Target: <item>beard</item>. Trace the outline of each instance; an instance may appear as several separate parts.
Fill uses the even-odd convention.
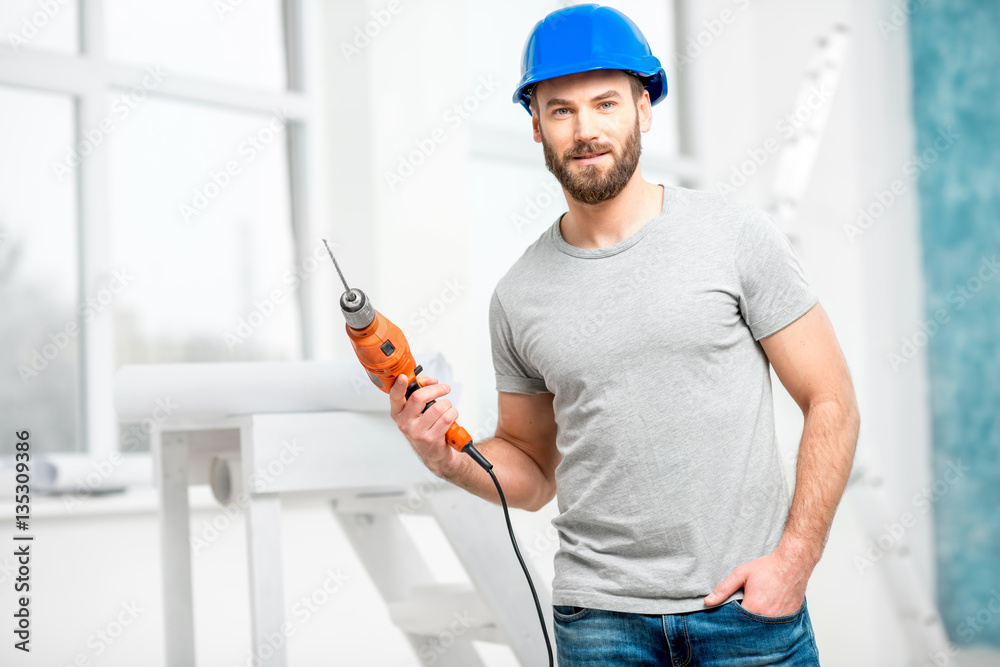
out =
[[[572,198],[580,203],[592,205],[613,199],[621,192],[635,173],[641,152],[641,135],[637,113],[635,124],[623,143],[620,153],[612,144],[589,143],[572,148],[560,159],[546,141],[540,127],[542,142],[546,166]],[[570,161],[575,157],[601,152],[607,152],[613,161],[606,173],[602,173],[602,167],[595,164],[582,166],[575,174],[570,169]]]

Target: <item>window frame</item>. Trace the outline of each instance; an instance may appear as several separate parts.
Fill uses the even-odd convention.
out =
[[[287,119],[285,153],[288,169],[292,243],[296,258],[304,257],[317,233],[314,212],[320,210],[317,167],[309,148],[317,131],[318,97],[307,85],[307,54],[315,52],[310,45],[317,22],[305,15],[315,10],[312,0],[282,0],[286,88],[282,91],[268,91],[172,74],[150,95],[255,113],[270,113],[279,108]],[[58,53],[22,48],[13,56],[0,58],[0,85],[66,95],[74,102],[74,145],[82,139],[83,133],[111,115],[109,93],[131,88],[146,75],[144,67],[109,61],[105,52],[105,0],[80,0],[78,10],[80,36],[78,53]],[[119,422],[113,406],[113,382],[116,369],[114,317],[86,319],[76,309],[80,336],[79,385],[77,395],[81,431],[76,456],[96,460],[107,459],[120,449]],[[84,303],[87,295],[97,292],[111,273],[111,229],[108,206],[109,165],[107,151],[98,151],[84,159],[74,172],[77,188],[77,304]],[[316,290],[305,280],[297,291],[302,358],[315,358],[316,322],[309,315],[316,302]]]

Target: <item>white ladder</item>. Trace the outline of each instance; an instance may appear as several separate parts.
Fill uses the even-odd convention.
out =
[[[931,593],[923,583],[910,549],[904,540],[895,538],[882,559],[873,566],[884,575],[911,651],[910,660],[913,665],[925,665],[928,656],[950,656],[948,637]],[[800,202],[809,183],[827,123],[832,99],[811,113],[790,142],[783,145],[779,153],[769,212],[794,246],[802,242],[795,225]],[[889,511],[893,505],[887,495],[877,455],[859,444],[853,469],[844,494],[854,498],[854,505],[871,542],[876,543],[884,536],[884,526],[898,522],[900,513]],[[847,29],[838,25],[818,40],[818,49],[807,67],[794,109],[803,108],[817,87],[834,96],[840,79],[849,41]]]

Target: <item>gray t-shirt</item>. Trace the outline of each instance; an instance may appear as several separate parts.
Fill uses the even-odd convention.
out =
[[[670,614],[706,609],[702,599],[735,567],[772,552],[782,535],[791,503],[775,434],[769,363],[758,339],[773,334],[806,313],[818,301],[785,237],[765,213],[711,193],[667,186],[660,215],[625,240],[604,249],[580,249],[565,242],[558,220],[531,245],[498,282],[488,312],[498,392],[552,393],[561,461],[556,470],[558,517],[553,520],[559,536],[552,603],[635,613]],[[742,599],[742,588],[728,599]]]

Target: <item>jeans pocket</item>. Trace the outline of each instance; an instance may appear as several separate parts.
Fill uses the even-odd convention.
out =
[[[762,623],[770,623],[774,624],[787,623],[794,621],[804,612],[805,606],[805,599],[797,611],[791,614],[780,616],[767,616],[754,613],[746,609],[742,604],[742,600],[735,600],[730,603],[733,608],[746,618]]]
[[[583,607],[564,605],[553,605],[553,616],[556,621],[567,623],[582,619],[590,613],[592,609]]]

